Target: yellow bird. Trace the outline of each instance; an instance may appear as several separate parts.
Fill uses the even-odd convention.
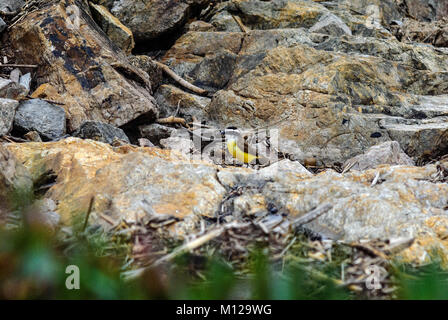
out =
[[[237,130],[230,129],[226,129],[226,130],[222,132],[224,134],[227,148],[232,157],[237,160],[246,164],[253,163],[256,159],[260,159],[260,157],[256,155],[258,153],[246,143]]]
[[[238,160],[247,164],[258,158],[257,156],[247,153],[240,149],[237,144],[237,140],[233,139],[228,139],[227,142],[227,147],[232,156],[233,157]]]

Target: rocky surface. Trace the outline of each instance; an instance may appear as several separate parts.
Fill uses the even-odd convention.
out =
[[[145,0],[137,2],[130,0],[121,0],[119,1],[114,1],[111,7],[111,12],[127,26],[132,30],[137,41],[151,41],[164,35],[178,31],[194,13],[204,7],[210,0]]]
[[[46,4],[41,10],[31,13],[24,19],[13,27],[10,33],[11,43],[17,53],[16,58],[25,63],[38,64],[35,76],[38,93],[54,101],[63,101],[68,117],[68,128],[71,132],[76,129],[86,120],[96,120],[120,126],[140,116],[146,116],[148,120],[156,118],[158,111],[151,93],[151,83],[147,74],[129,64],[125,56],[105,35],[88,14],[88,9],[79,1],[62,2]]]
[[[414,238],[414,244],[398,256],[408,261],[421,263],[428,260],[433,249],[448,255],[448,184],[448,54],[446,30],[446,1],[416,0],[337,0],[329,1],[283,0],[270,1],[252,0],[215,1],[193,0],[95,1],[91,11],[86,3],[75,0],[63,1],[45,1],[6,31],[0,58],[17,63],[0,69],[0,136],[21,131],[39,131],[44,140],[61,139],[53,142],[40,142],[33,132],[21,137],[5,137],[0,153],[10,168],[22,168],[15,158],[26,167],[37,188],[42,181],[55,180],[42,193],[42,209],[49,228],[54,230],[59,222],[66,224],[85,216],[90,203],[94,198],[90,223],[109,228],[121,219],[163,222],[174,238],[187,239],[191,232],[200,232],[204,223],[262,218],[281,221],[282,227],[293,229],[294,221],[322,205],[328,205],[329,211],[301,227],[305,233],[320,238],[348,241],[375,239]],[[231,152],[225,136],[230,129],[240,129],[242,146],[263,147],[276,156],[276,161],[263,163],[259,154],[254,163],[218,161]],[[12,117],[21,118],[23,106],[33,103],[28,94],[47,107],[60,102],[58,124],[25,127],[17,120],[11,129]],[[10,193],[13,177],[0,171],[0,197]],[[42,121],[54,111],[41,107],[27,121]],[[81,138],[60,139],[64,133],[62,114],[67,115],[67,133]],[[37,142],[13,143],[24,138]],[[23,82],[20,74],[30,74]],[[13,21],[3,17],[9,26]]]
[[[35,131],[39,133],[43,139],[52,140],[62,137],[66,131],[66,117],[64,109],[62,107],[54,105],[39,99],[32,99],[27,101],[21,102],[15,114],[14,121],[14,128],[24,133],[31,131]]]

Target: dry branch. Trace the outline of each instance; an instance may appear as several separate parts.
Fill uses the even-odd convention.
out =
[[[157,61],[154,61],[165,73],[171,77],[177,82],[184,87],[196,93],[201,95],[205,95],[209,92],[196,86],[188,82],[179,76],[174,72],[167,66]]]
[[[334,207],[330,204],[326,203],[326,204],[321,205],[302,216],[296,219],[292,222],[292,227],[297,228],[314,220],[323,214],[327,212],[333,208]]]
[[[38,65],[22,64],[0,64],[0,67],[13,67],[16,68],[14,67],[22,68],[20,67],[25,68],[37,68],[38,66]]]

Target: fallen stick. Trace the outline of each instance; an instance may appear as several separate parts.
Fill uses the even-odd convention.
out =
[[[320,216],[327,212],[333,208],[333,205],[332,205],[328,203],[321,205],[302,216],[292,221],[292,225],[295,229],[314,220]]]
[[[183,79],[174,72],[167,66],[157,61],[154,61],[165,73],[171,77],[177,82],[184,87],[198,94],[203,95],[207,95],[207,91],[196,86],[190,83]]]
[[[186,120],[182,118],[178,117],[171,116],[166,118],[161,118],[155,121],[158,123],[161,124],[180,124],[186,127],[187,127],[186,122]]]
[[[0,64],[0,67],[17,67],[21,68],[19,67],[28,68],[38,68],[38,65],[21,64]]]
[[[233,18],[238,25],[242,32],[244,33],[248,33],[248,29],[242,22],[240,18],[240,17],[233,15],[232,16]]]

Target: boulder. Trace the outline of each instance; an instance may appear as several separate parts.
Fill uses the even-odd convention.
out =
[[[65,111],[62,107],[51,104],[43,100],[37,99],[30,100],[21,102],[16,112],[14,119],[14,129],[15,129],[23,133],[30,131],[35,131],[39,133],[41,137],[47,140],[53,140],[62,137],[66,131],[66,118]]]
[[[111,41],[124,51],[125,53],[130,54],[135,45],[132,32],[107,10],[107,8],[103,6],[91,3],[90,5],[92,10],[93,17],[101,28],[104,31]]]
[[[77,138],[69,138],[56,142],[42,143],[8,144],[7,148],[29,169],[34,179],[41,179],[42,167],[52,171],[57,176],[56,184],[49,189],[44,197],[54,200],[57,205],[56,211],[61,215],[61,224],[69,224],[85,216],[92,196],[96,196],[89,222],[111,228],[107,221],[123,219],[134,222],[136,218],[145,220],[153,218],[164,219],[172,219],[181,221],[172,236],[183,237],[183,230],[192,230],[201,215],[213,218],[225,193],[224,187],[216,180],[216,168],[201,161],[192,162],[177,152],[155,148],[126,146],[114,148],[107,144],[91,140],[84,140]]]
[[[125,142],[130,143],[129,139],[126,135],[122,129],[113,126],[106,123],[101,122],[97,121],[85,121],[76,132],[73,133],[73,136],[85,139],[90,139],[106,143],[111,144],[117,139],[121,140]]]
[[[173,32],[180,30],[188,20],[192,16],[206,6],[211,1],[207,0],[145,0],[138,2],[130,0],[119,0],[113,2],[111,13],[131,29],[137,42],[147,41],[151,41]]]
[[[14,120],[14,116],[18,105],[19,105],[19,102],[15,100],[10,99],[6,99],[0,98],[0,137],[9,133],[12,129]]]
[[[102,121],[117,126],[121,126],[138,117],[145,117],[149,120],[157,118],[157,111],[151,90],[151,83],[146,73],[132,66],[128,61],[124,53],[115,46],[98,27],[88,13],[88,9],[82,1],[70,0],[66,2],[53,3],[29,14],[12,28],[10,34],[11,44],[16,53],[16,59],[24,63],[39,65],[34,74],[40,95],[46,95],[48,99],[64,103],[68,118],[68,131],[74,131],[86,120]]]

